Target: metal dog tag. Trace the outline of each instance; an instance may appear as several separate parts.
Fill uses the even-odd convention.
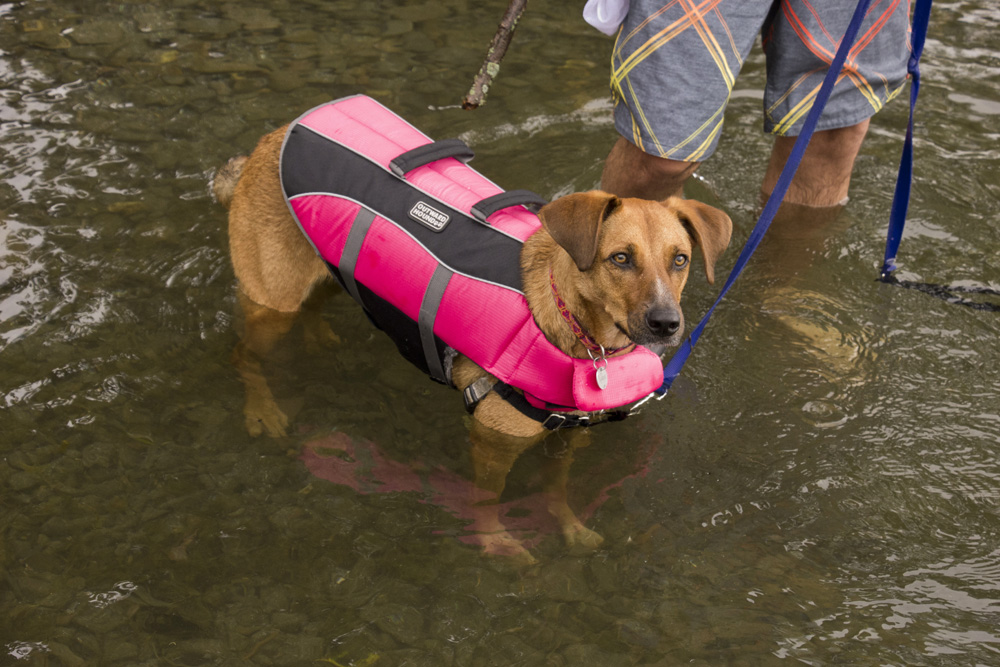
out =
[[[606,366],[600,366],[596,368],[596,381],[599,389],[604,390],[608,383],[608,375]]]

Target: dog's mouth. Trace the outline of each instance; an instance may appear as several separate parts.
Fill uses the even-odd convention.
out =
[[[623,335],[629,340],[631,344],[635,344],[644,345],[644,343],[636,339],[626,326],[623,326],[621,323],[615,322],[615,326],[619,332]]]

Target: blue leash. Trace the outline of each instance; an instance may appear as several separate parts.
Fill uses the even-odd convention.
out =
[[[759,218],[715,302],[667,364],[664,370],[664,384],[655,392],[661,396],[665,394],[683,367],[717,306],[741,273],[758,246],[776,214],[797,169],[842,68],[848,52],[853,45],[870,4],[870,0],[860,0],[838,49],[786,163],[770,196]],[[929,8],[930,0],[917,0],[918,7],[925,1]],[[922,48],[923,40],[922,36],[920,42]]]

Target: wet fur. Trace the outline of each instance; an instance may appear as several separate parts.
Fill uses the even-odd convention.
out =
[[[568,327],[552,299],[549,270],[570,309],[598,342],[608,349],[639,343],[652,346],[676,345],[684,329],[679,300],[690,270],[687,259],[697,247],[702,254],[707,280],[714,281],[714,264],[728,244],[732,226],[727,214],[699,202],[672,198],[662,202],[618,198],[602,191],[567,195],[541,209],[542,228],[525,242],[520,260],[526,299],[541,330],[552,343],[573,357],[586,358],[587,352]],[[245,328],[232,358],[246,388],[245,419],[250,434],[284,435],[289,422],[272,397],[260,363],[277,341],[289,330],[315,286],[328,278],[328,271],[290,215],[284,200],[279,179],[279,154],[287,125],[263,137],[249,158],[235,158],[218,172],[212,184],[216,198],[229,208],[230,255],[240,287]],[[513,461],[547,435],[547,431],[491,392],[477,405],[470,434],[475,483],[498,499]],[[587,445],[589,434],[584,428],[569,433],[569,454],[546,465],[543,475],[551,513],[557,518],[570,547],[595,548],[603,539],[582,525],[566,504],[566,482],[574,448]],[[495,510],[482,505],[474,527],[485,550],[530,563],[533,557],[505,530]],[[460,390],[488,374],[468,359],[460,356],[454,364],[453,381]],[[313,318],[315,339],[332,341],[336,338],[318,318]],[[668,333],[649,325],[664,318],[681,327]]]

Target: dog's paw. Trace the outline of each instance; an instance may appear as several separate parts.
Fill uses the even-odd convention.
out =
[[[306,318],[304,321],[304,339],[307,350],[311,352],[316,352],[324,349],[333,347],[342,343],[342,339],[334,332],[328,323],[317,317],[315,318]]]
[[[571,551],[592,551],[597,549],[603,544],[604,540],[602,536],[578,522],[562,527],[563,536],[568,547]]]
[[[533,565],[538,562],[531,553],[516,539],[505,531],[479,535],[478,538],[485,554],[502,559],[507,562],[520,567]]]
[[[289,419],[273,400],[253,403],[248,403],[244,411],[247,431],[253,437],[257,437],[265,433],[271,437],[281,437],[286,435]]]

